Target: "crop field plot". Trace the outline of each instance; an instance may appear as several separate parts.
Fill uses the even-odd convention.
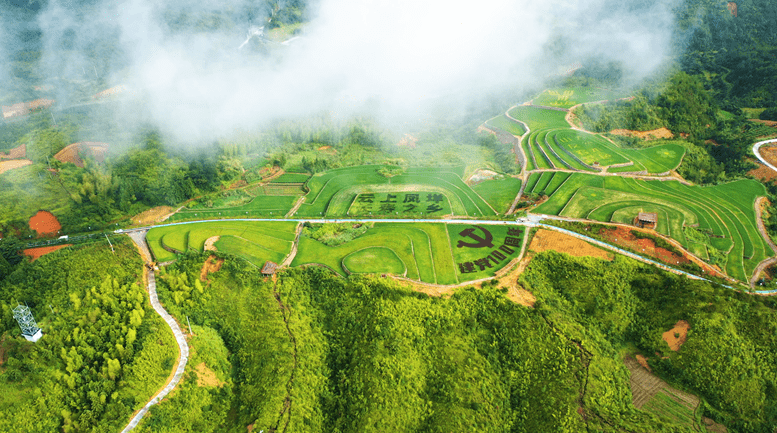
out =
[[[493,226],[488,226],[453,224],[447,224],[448,234],[451,240],[451,247],[457,268],[458,276],[461,281],[473,280],[492,276],[498,271],[519,255],[525,231],[523,227]]]
[[[510,116],[526,123],[532,131],[522,141],[521,146],[527,157],[527,171],[558,168],[582,171],[597,171],[597,166],[603,167],[617,165],[607,170],[614,173],[638,171],[645,171],[649,173],[665,173],[678,167],[686,150],[681,144],[670,142],[644,149],[624,149],[598,135],[571,129],[565,118],[567,111],[531,106],[518,106],[508,110]]]
[[[350,216],[391,216],[395,217],[436,216],[451,215],[450,199],[442,193],[425,192],[382,193],[361,193],[356,196],[347,213]]]
[[[324,265],[343,275],[350,273],[394,273],[399,267],[393,259],[386,261],[386,257],[392,255],[383,250],[389,250],[401,263],[404,274],[407,278],[435,284],[454,284],[458,282],[450,244],[443,224],[380,223],[371,228],[363,235],[349,242],[336,246],[329,246],[305,236],[301,237],[297,254],[291,266],[311,264]],[[384,249],[379,252],[376,248]]]
[[[310,175],[306,173],[289,173],[287,172],[274,179],[269,182],[272,183],[304,183],[309,179]]]
[[[580,160],[586,164],[591,165],[597,164],[601,166],[628,163],[629,159],[614,151],[607,145],[605,140],[598,136],[584,132],[569,129],[565,130],[555,131],[555,139],[559,147],[565,148],[577,156]]]
[[[646,181],[620,177],[604,177],[575,173],[554,191],[546,202],[535,208],[533,212],[608,222],[630,223],[640,210],[658,213],[656,231],[671,237],[703,258],[711,256],[706,250],[714,247],[725,256],[726,263],[719,263],[729,276],[745,281],[759,262],[774,255],[757,230],[754,208],[755,198],[765,194],[764,186],[754,180],[742,180],[723,185],[708,187],[687,186],[675,181]],[[696,246],[686,238],[683,230],[685,226],[697,227],[699,231],[709,236]],[[544,180],[540,176],[533,188],[538,188]]]
[[[393,275],[400,275],[404,276],[408,273],[405,265],[395,252],[389,248],[376,246],[377,247],[368,247],[350,254],[343,259],[342,265],[344,269],[352,269],[357,270],[361,273],[389,273]]]
[[[524,127],[519,123],[507,118],[503,115],[500,115],[486,121],[487,125],[492,127],[497,128],[516,136],[522,136],[526,132]]]
[[[201,223],[183,224],[154,228],[149,231],[146,238],[156,260],[162,262],[175,259],[176,254],[169,250],[184,251],[191,249],[198,251],[203,251],[206,240],[216,236],[220,237],[215,245],[218,250],[234,254],[243,257],[255,265],[260,267],[268,260],[279,262],[290,252],[295,235],[296,222],[256,222],[234,221],[218,221]]]
[[[541,148],[537,140],[538,132],[534,131],[530,135],[525,138],[531,154],[532,154],[534,159],[533,161],[536,165],[536,169],[551,169],[556,168],[551,161],[544,149]]]
[[[184,209],[173,215],[170,219],[171,222],[179,221],[205,219],[228,218],[274,217],[282,217],[293,207],[299,196],[290,195],[276,196],[265,196],[261,195],[255,197],[248,202],[239,206],[206,208],[204,207],[188,209]]]
[[[477,193],[485,200],[496,210],[501,214],[505,214],[509,209],[517,195],[521,186],[521,179],[507,176],[501,179],[492,179],[483,181],[471,187]]]
[[[405,276],[410,279],[433,284],[449,285],[492,276],[519,254],[524,229],[504,226],[479,226],[464,224],[384,223],[378,223],[363,235],[347,243],[331,247],[305,236],[300,239],[299,250],[291,266],[311,264],[324,265],[343,275],[350,273],[384,273]]]
[[[564,108],[570,108],[577,104],[603,100],[611,100],[627,96],[622,92],[614,91],[609,89],[605,89],[586,87],[574,87],[570,88],[563,88],[547,89],[531,101],[535,105]]]
[[[514,107],[507,113],[512,117],[526,123],[533,132],[542,129],[549,129],[560,128],[562,129],[569,128],[569,125],[565,119],[567,111],[553,110],[537,107],[523,105]]]
[[[530,171],[537,170],[538,166],[535,159],[536,159],[530,146],[528,137],[525,137],[521,142],[521,147],[526,158],[526,170]]]
[[[381,174],[380,169],[397,169],[397,167],[385,166],[361,166],[333,170],[315,175],[309,179],[306,185],[310,191],[296,215],[302,217],[345,217],[359,194],[382,193],[394,194],[409,193],[441,194],[448,198],[450,210],[454,215],[482,217],[497,214],[494,210],[463,181],[455,168],[409,168],[399,175],[388,177]]]
[[[247,190],[245,191],[254,196],[288,196],[286,195],[300,196],[304,194],[303,183],[270,183],[265,185],[259,185],[245,189]]]

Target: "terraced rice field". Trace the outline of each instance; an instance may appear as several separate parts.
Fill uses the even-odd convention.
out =
[[[517,106],[509,110],[508,115],[526,123],[532,131],[522,139],[521,146],[527,157],[527,170],[558,169],[580,171],[601,171],[600,167],[609,167],[609,172],[638,172],[658,174],[666,174],[679,165],[685,152],[684,147],[676,143],[667,143],[645,149],[624,149],[598,135],[571,129],[565,119],[566,111],[530,106]]]
[[[524,127],[519,123],[507,118],[503,115],[500,115],[486,121],[486,125],[500,129],[509,133],[516,136],[522,136],[526,131]]]
[[[521,187],[521,179],[510,177],[505,177],[501,179],[492,179],[483,181],[473,186],[472,189],[485,200],[500,214],[505,214],[511,206]]]
[[[386,177],[377,172],[384,166],[359,166],[332,170],[315,175],[308,180],[306,187],[310,191],[306,196],[305,202],[299,209],[295,216],[304,217],[344,217],[359,194],[378,193],[405,193],[420,192],[442,194],[450,200],[450,208],[454,215],[481,217],[496,215],[496,211],[461,180],[461,168],[408,168],[404,174],[392,177]]]
[[[250,200],[250,202],[237,206],[227,206],[223,207],[203,208],[183,209],[169,218],[171,222],[191,220],[229,218],[272,217],[283,217],[292,208],[300,195],[279,195],[275,196],[265,195],[259,195]]]
[[[524,194],[534,194],[552,196],[559,187],[572,175],[566,172],[556,172],[548,171],[546,172],[536,172],[531,174],[527,182],[527,186],[524,191]]]
[[[304,183],[309,179],[310,175],[306,173],[289,173],[287,172],[272,180],[270,183]]]
[[[741,180],[722,185],[709,187],[687,186],[675,181],[646,181],[623,177],[601,176],[573,173],[556,188],[548,188],[552,183],[548,172],[535,179],[533,173],[527,184],[527,191],[550,190],[548,200],[534,209],[534,213],[556,215],[607,222],[631,223],[639,211],[658,213],[657,231],[675,239],[687,248],[700,252],[702,258],[708,256],[707,249],[712,248],[719,250],[725,258],[725,263],[717,263],[731,277],[744,281],[761,261],[774,255],[757,230],[754,207],[756,197],[765,195],[766,191],[760,183],[752,180]],[[699,231],[708,234],[704,246],[686,238],[682,227],[697,227]]]
[[[198,251],[203,251],[206,240],[214,236],[220,237],[215,245],[217,250],[231,253],[244,258],[260,268],[268,260],[280,263],[285,256],[289,254],[295,235],[296,222],[270,222],[216,221],[209,222],[176,225],[154,228],[149,231],[146,238],[156,260],[162,262],[175,259],[176,255],[175,251],[181,252],[191,249]]]
[[[596,101],[607,100],[612,100],[624,97],[626,95],[607,89],[584,87],[575,87],[571,88],[561,88],[547,89],[533,99],[532,104],[536,105],[563,108],[570,108],[577,104]]]

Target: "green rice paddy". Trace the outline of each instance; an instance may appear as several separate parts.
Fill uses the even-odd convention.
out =
[[[508,118],[503,115],[500,115],[486,121],[486,125],[500,129],[516,136],[522,136],[526,131],[523,125]]]
[[[570,88],[560,88],[548,89],[543,92],[532,100],[532,104],[536,105],[563,108],[570,108],[577,104],[595,101],[606,100],[613,100],[627,96],[622,92],[606,89],[587,87],[572,87]]]
[[[722,185],[709,187],[688,186],[675,181],[647,181],[621,177],[608,177],[574,173],[552,192],[548,200],[534,209],[535,213],[556,215],[608,222],[631,223],[639,211],[656,212],[659,217],[656,230],[675,239],[684,246],[698,252],[701,257],[710,256],[707,252],[709,248],[719,249],[726,259],[726,263],[718,263],[730,276],[745,281],[760,261],[774,255],[757,230],[754,207],[756,197],[766,194],[763,185],[754,180],[741,180]],[[685,235],[682,227],[696,227],[708,237],[698,246],[698,240],[689,240]],[[530,178],[529,183],[535,182],[532,190],[546,189],[550,182],[545,172],[535,180]]]
[[[622,148],[599,135],[572,129],[566,121],[566,111],[524,105],[511,108],[508,113],[512,117],[526,123],[532,131],[522,139],[521,146],[527,158],[527,170],[558,169],[580,171],[599,171],[599,167],[609,167],[607,172],[643,172],[657,174],[665,174],[679,165],[685,152],[684,147],[678,143],[666,142],[656,146],[644,149],[630,149]]]
[[[520,189],[521,183],[520,179],[507,176],[500,179],[492,179],[483,181],[471,187],[476,193],[490,204],[499,214],[504,214],[508,211],[516,197]]]
[[[234,221],[216,221],[208,222],[174,225],[150,229],[146,238],[156,261],[162,262],[175,259],[176,254],[166,249],[172,249],[183,252],[188,250],[203,251],[206,240],[214,236],[221,237],[216,244],[217,250],[227,252],[241,256],[260,268],[268,260],[278,263],[290,252],[295,235],[296,222],[256,222]]]
[[[403,174],[391,177],[384,176],[377,171],[385,166],[361,166],[331,170],[311,177],[306,185],[310,192],[305,196],[305,201],[294,216],[301,217],[341,217],[346,216],[351,205],[361,193],[406,193],[422,191],[443,195],[449,199],[450,209],[454,215],[482,217],[495,215],[496,211],[485,201],[463,182],[459,174],[450,169],[442,168],[407,168]]]

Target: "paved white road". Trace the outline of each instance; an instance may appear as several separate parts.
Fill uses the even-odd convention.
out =
[[[765,160],[760,154],[759,149],[763,146],[767,144],[773,143],[777,143],[777,139],[772,139],[763,141],[754,144],[752,150],[757,159],[765,165],[771,169],[777,172],[777,167],[776,167]]]
[[[167,396],[175,387],[180,381],[188,361],[189,353],[189,348],[184,335],[174,318],[165,310],[159,302],[156,290],[154,270],[148,270],[148,290],[150,298],[150,302],[156,313],[161,316],[173,332],[179,348],[180,355],[177,367],[173,376],[169,383],[152,398],[149,402],[134,415],[128,424],[121,432],[126,433],[134,429],[140,422],[151,407],[159,402]],[[147,251],[145,244],[145,232],[142,232],[143,236],[140,243],[137,236],[130,236],[142,250]],[[151,255],[147,256],[150,260]]]

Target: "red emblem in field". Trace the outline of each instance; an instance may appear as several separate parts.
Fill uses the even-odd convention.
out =
[[[477,243],[469,243],[462,240],[458,240],[457,247],[459,248],[463,247],[474,248],[493,247],[493,235],[487,230],[481,226],[475,225],[474,228],[469,228],[464,230],[459,233],[460,236],[473,239]],[[483,232],[484,237],[475,234],[476,228]]]

